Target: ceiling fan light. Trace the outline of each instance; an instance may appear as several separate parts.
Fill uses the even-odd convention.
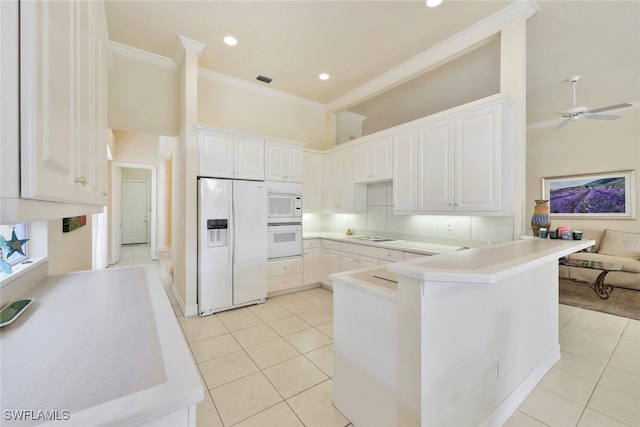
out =
[[[442,0],[426,0],[426,5],[429,7],[435,7],[441,4],[442,2]]]

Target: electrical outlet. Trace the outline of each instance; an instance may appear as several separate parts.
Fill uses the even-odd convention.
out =
[[[452,223],[449,220],[446,224],[446,231],[453,231]]]
[[[499,381],[503,378],[504,374],[504,370],[503,361],[504,360],[500,359],[497,362],[496,366],[497,376],[497,380]]]

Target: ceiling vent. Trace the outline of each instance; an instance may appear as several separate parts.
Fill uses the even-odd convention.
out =
[[[273,79],[262,75],[260,75],[255,78],[258,80],[264,82],[268,84],[272,82]]]

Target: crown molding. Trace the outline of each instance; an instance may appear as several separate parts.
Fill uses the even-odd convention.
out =
[[[327,111],[327,105],[313,101],[284,92],[253,83],[223,74],[202,68],[199,68],[198,77],[207,80],[219,83],[256,93],[277,98],[310,108],[318,109],[323,111]]]
[[[177,67],[175,63],[172,59],[146,51],[113,41],[108,41],[109,49],[112,54],[118,55],[164,68],[176,71]]]
[[[207,46],[200,42],[193,40],[181,35],[178,35],[178,40],[177,44],[175,48],[173,60],[177,64],[181,64],[184,58],[187,53],[199,55],[202,50]]]
[[[200,42],[193,40],[179,34],[179,39],[186,52],[199,54],[206,46],[206,45]]]
[[[358,87],[346,94],[332,101],[328,105],[329,111],[342,111],[436,68],[473,50],[497,38],[505,24],[517,19],[528,19],[540,9],[534,0],[520,0],[516,2],[416,56],[402,64]]]

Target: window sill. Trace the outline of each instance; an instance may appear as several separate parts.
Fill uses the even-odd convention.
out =
[[[43,263],[48,259],[45,257],[40,257],[38,258],[29,258],[16,265],[12,267],[13,273],[7,274],[0,272],[0,289],[28,273]]]

